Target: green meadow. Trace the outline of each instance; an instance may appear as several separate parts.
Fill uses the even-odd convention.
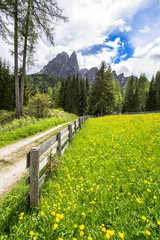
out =
[[[41,189],[40,194],[40,207],[28,209],[25,202],[25,195],[28,190],[23,181],[3,200],[1,200],[0,209],[1,218],[0,223],[1,239],[9,239],[22,240],[29,239],[38,240],[42,239],[53,240],[100,240],[109,239],[118,240],[122,239],[127,240],[141,240],[149,239],[156,240],[160,239],[160,114],[148,114],[144,115],[109,116],[97,118],[91,118],[84,123],[81,130],[73,137],[73,141],[68,148],[60,161],[59,167],[50,175]]]

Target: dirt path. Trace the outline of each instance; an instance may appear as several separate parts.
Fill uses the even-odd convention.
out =
[[[14,185],[15,185],[17,181],[21,179],[21,178],[27,170],[26,169],[26,153],[33,147],[38,145],[47,139],[51,135],[56,131],[61,128],[65,125],[69,124],[69,122],[64,124],[63,124],[53,128],[43,133],[38,133],[31,137],[26,138],[15,143],[0,149],[0,198],[3,198],[7,192],[9,192]]]

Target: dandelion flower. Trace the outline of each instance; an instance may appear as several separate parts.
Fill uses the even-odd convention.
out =
[[[107,230],[107,233],[112,236],[114,235],[114,230]]]
[[[123,233],[119,233],[119,237],[122,239],[124,239],[124,234]]]
[[[80,230],[82,230],[86,227],[84,225],[80,225]]]
[[[92,240],[91,236],[88,236],[88,240]]]
[[[80,231],[80,235],[81,237],[85,234],[84,233],[83,231]]]
[[[153,196],[153,199],[156,200],[158,198],[155,196]]]
[[[58,228],[58,224],[54,224],[54,229],[57,229]]]
[[[41,216],[44,216],[44,211],[41,211],[40,215],[41,213]]]
[[[77,224],[76,225],[75,223],[74,228],[77,228]]]
[[[160,221],[157,221],[157,224],[160,225]]]
[[[145,222],[146,218],[145,215],[144,217],[143,215],[142,218]]]
[[[147,230],[145,232],[149,237],[151,234],[151,232]]]
[[[85,213],[83,211],[81,215],[84,216],[85,216]]]
[[[35,232],[31,231],[28,233],[32,236],[34,233]]]
[[[146,190],[149,192],[151,192],[151,190],[149,189]]]
[[[110,234],[108,232],[106,235],[107,240],[108,239],[110,239]]]
[[[73,238],[73,240],[77,240],[77,238]]]

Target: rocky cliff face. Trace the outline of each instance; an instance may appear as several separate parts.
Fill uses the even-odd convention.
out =
[[[89,82],[92,82],[94,80],[96,72],[97,72],[98,68],[96,67],[94,67],[88,70],[89,69],[79,69],[79,66],[76,53],[74,52],[72,53],[70,57],[69,56],[66,52],[63,52],[59,54],[53,59],[45,66],[43,68],[40,72],[40,73],[44,73],[49,74],[56,76],[60,76],[66,78],[67,78],[69,74],[72,76],[75,74],[77,74],[81,77],[86,78],[86,76],[89,80]],[[128,80],[128,77],[125,77],[123,73],[119,75],[117,75],[115,71],[113,71],[114,77],[120,82],[120,86],[123,88]]]

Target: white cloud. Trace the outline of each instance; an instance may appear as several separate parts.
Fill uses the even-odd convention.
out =
[[[112,64],[112,68],[116,70],[119,74],[122,72],[124,72],[126,76],[129,76],[133,74],[137,76],[138,77],[141,73],[145,73],[149,80],[151,80],[153,74],[155,74],[160,68],[159,61],[160,63],[160,37],[158,37],[152,42],[148,44],[142,48],[137,47],[134,52],[133,58],[127,59],[126,61],[122,61],[118,64]]]
[[[140,29],[139,32],[143,34],[147,34],[152,32],[150,27],[149,26],[145,26],[144,29]]]
[[[130,26],[122,26],[118,29],[122,32],[124,32],[124,31],[128,32],[132,31],[132,27]]]

